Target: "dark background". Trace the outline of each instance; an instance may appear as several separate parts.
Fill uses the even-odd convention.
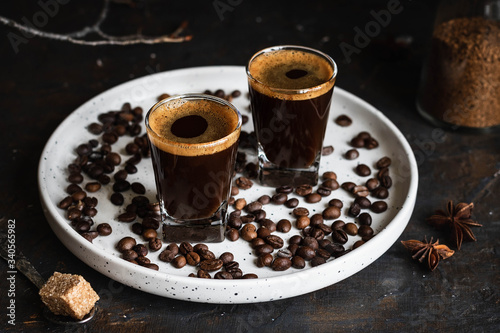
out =
[[[190,22],[185,33],[194,36],[190,42],[121,46],[84,46],[37,37],[28,38],[15,49],[7,36],[10,32],[22,37],[18,30],[0,24],[0,110],[1,114],[0,129],[0,230],[6,231],[8,218],[16,221],[17,245],[46,278],[56,271],[83,275],[101,295],[100,305],[103,309],[95,320],[79,330],[115,332],[135,330],[152,331],[163,329],[170,331],[286,331],[292,328],[297,332],[318,331],[401,331],[492,332],[500,329],[500,292],[499,263],[500,209],[498,204],[500,157],[500,134],[470,134],[457,131],[446,131],[443,140],[433,141],[434,126],[423,120],[416,111],[415,100],[422,64],[432,29],[436,5],[431,1],[401,1],[402,12],[391,17],[391,22],[357,54],[352,54],[350,62],[340,48],[341,41],[354,46],[355,27],[362,28],[373,19],[369,12],[385,9],[390,1],[277,1],[221,0],[232,8],[219,16],[213,1],[118,1],[112,3],[101,30],[116,36],[134,33],[140,28],[145,35],[162,35],[173,32],[184,19]],[[413,261],[398,241],[376,262],[350,278],[314,293],[270,303],[243,305],[196,304],[154,296],[120,285],[88,267],[68,251],[52,232],[42,213],[37,188],[37,164],[44,144],[62,120],[81,104],[100,93],[123,82],[150,74],[149,68],[159,71],[205,65],[245,65],[251,55],[262,48],[280,44],[299,44],[319,49],[331,55],[339,66],[338,86],[362,98],[383,112],[405,135],[414,150],[419,167],[420,180],[417,203],[409,224],[400,240],[421,239],[426,235],[449,239],[425,223],[425,219],[449,200],[475,203],[474,217],[485,226],[474,229],[478,242],[464,244],[461,250],[431,273]],[[41,302],[33,285],[19,274],[16,281],[16,327],[7,325],[6,306],[8,284],[5,278],[0,279],[1,303],[0,330],[13,331],[45,330],[72,331],[76,329],[55,326],[45,321],[41,314]],[[76,31],[95,22],[104,4],[100,1],[70,1],[59,8],[40,30],[61,33]],[[43,8],[34,1],[12,1],[0,3],[0,15],[22,23],[24,17],[32,23],[33,16]],[[0,261],[1,277],[8,270],[4,261]]]

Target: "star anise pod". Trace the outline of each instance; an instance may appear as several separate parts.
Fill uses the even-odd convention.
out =
[[[433,243],[433,238],[428,242],[425,236],[424,241],[410,240],[401,242],[411,253],[413,259],[418,260],[421,264],[425,261],[430,270],[432,271],[438,266],[440,259],[446,259],[450,257],[454,254],[454,251],[450,249],[445,245],[440,245],[438,240]]]
[[[472,220],[471,215],[474,204],[472,203],[468,204],[464,203],[460,203],[454,206],[452,201],[448,201],[446,212],[442,210],[435,211],[437,212],[427,219],[428,223],[439,229],[447,229],[451,230],[451,235],[452,241],[456,246],[459,251],[463,241],[477,241],[470,227],[475,226],[481,227],[482,225]]]

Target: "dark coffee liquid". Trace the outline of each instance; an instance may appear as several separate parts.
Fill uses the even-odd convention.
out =
[[[236,130],[238,123],[238,115],[228,106],[203,100],[179,101],[172,105],[168,104],[159,106],[156,111],[150,113],[148,120],[148,136],[151,141],[151,148],[154,172],[160,201],[166,214],[177,222],[182,223],[186,220],[201,220],[195,223],[210,223],[209,219],[214,215],[224,202],[228,200],[237,149],[237,140],[240,132]]]
[[[256,135],[269,161],[282,168],[307,168],[315,161],[322,148],[325,130],[327,125],[330,105],[333,89],[318,97],[307,100],[284,100],[268,96],[250,88],[250,94],[252,101],[252,108],[261,111],[253,112],[253,118]]]
[[[281,169],[306,169],[316,162],[321,151],[329,112],[334,82],[334,68],[325,58],[313,53],[295,50],[278,50],[257,56],[251,62],[248,69],[254,80],[249,80],[249,88],[254,126],[257,138],[268,160]]]
[[[213,216],[223,201],[228,199],[237,148],[236,142],[226,149],[210,155],[190,156],[184,156],[171,154],[151,145],[153,160],[158,164],[155,168],[157,187],[160,191],[157,196],[162,200],[167,213],[171,218],[183,220],[201,219]]]

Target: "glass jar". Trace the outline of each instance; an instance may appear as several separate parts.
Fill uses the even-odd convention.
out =
[[[421,115],[439,126],[445,126],[455,128],[464,128],[482,131],[500,129],[500,0],[443,0],[438,8],[429,54],[426,62],[423,68],[421,81],[417,99],[417,107]]]

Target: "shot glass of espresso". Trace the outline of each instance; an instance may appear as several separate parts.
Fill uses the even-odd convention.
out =
[[[151,143],[152,160],[163,223],[163,235],[165,240],[171,242],[191,241],[196,242],[223,242],[228,215],[227,204],[231,191],[232,178],[242,121],[239,111],[228,102],[219,98],[202,94],[185,94],[162,100],[153,106],[147,114],[145,119],[148,137]]]
[[[275,46],[256,53],[250,60],[246,68],[254,127],[258,143],[259,177],[261,183],[268,186],[317,184],[319,167],[324,136],[327,125],[332,94],[337,74],[337,66],[331,57],[319,51],[310,48],[298,46]]]

